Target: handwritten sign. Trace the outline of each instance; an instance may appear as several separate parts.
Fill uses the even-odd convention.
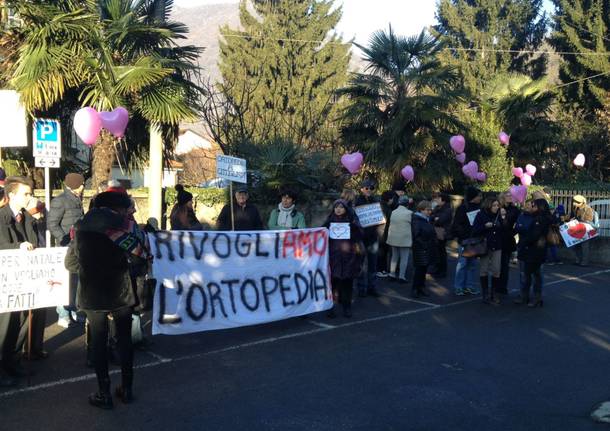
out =
[[[42,248],[31,251],[15,250],[0,250],[0,313],[49,307],[68,304],[69,292],[69,274],[64,265],[64,260],[68,248]]]
[[[329,232],[331,239],[345,239],[350,240],[350,227],[349,223],[336,223],[332,222],[334,223],[330,223]]]
[[[355,211],[363,228],[366,227],[380,225],[386,222],[380,203],[375,203],[373,204],[363,205],[355,207]]]
[[[474,223],[476,217],[480,210],[474,210],[476,211],[471,211],[466,213],[470,224],[472,226]]]
[[[153,334],[163,334],[174,335],[266,323],[329,309],[333,303],[328,268],[328,230],[324,228],[298,230],[238,232],[160,231],[149,236],[154,255],[153,273],[158,282],[153,309]]]
[[[236,182],[247,184],[247,171],[246,160],[234,157],[222,155],[218,155],[216,158],[216,171],[217,177]]]
[[[587,223],[580,222],[575,219],[560,226],[560,233],[565,244],[568,248],[580,243],[587,241],[598,236],[599,234],[597,230]]]

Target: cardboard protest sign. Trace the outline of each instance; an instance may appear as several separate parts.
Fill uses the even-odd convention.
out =
[[[329,274],[328,250],[329,232],[323,228],[282,231],[222,232],[182,231],[160,231],[148,235],[154,255],[153,274],[157,281],[153,311],[153,334],[165,334],[174,335],[266,323],[329,309],[333,303]]]
[[[240,183],[247,183],[247,164],[245,159],[222,155],[217,155],[216,160],[216,169],[217,177]]]
[[[386,221],[380,203],[375,203],[373,204],[363,205],[355,207],[355,211],[358,217],[362,227],[376,226],[377,225],[384,224]]]
[[[332,222],[334,223],[330,223],[329,232],[331,239],[350,239],[350,227],[349,223],[336,223]]]
[[[31,251],[15,250],[0,250],[0,313],[49,307],[68,304],[69,292],[69,274],[63,265],[67,248],[42,248]]]
[[[560,226],[560,233],[565,244],[568,248],[596,237],[599,235],[597,230],[587,223],[580,222],[577,220],[572,220]]]
[[[470,224],[472,226],[474,223],[476,217],[480,210],[474,210],[476,211],[471,211],[466,213]]]

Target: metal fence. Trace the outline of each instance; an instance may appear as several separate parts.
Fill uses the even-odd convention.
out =
[[[575,189],[573,190],[559,189],[557,190],[552,190],[551,195],[552,201],[555,206],[562,204],[568,213],[570,211],[572,203],[572,197],[575,195],[582,195],[587,199],[587,203],[598,213],[600,221],[599,234],[603,237],[610,237],[610,192],[606,191],[601,191],[581,190]]]

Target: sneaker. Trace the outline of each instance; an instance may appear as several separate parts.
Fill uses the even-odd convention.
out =
[[[69,317],[65,316],[67,317],[62,317],[58,318],[57,325],[63,328],[68,328],[72,326],[73,324]]]
[[[385,271],[381,271],[376,273],[376,276],[380,278],[385,278],[389,276],[389,273]]]
[[[456,296],[464,296],[465,294],[464,290],[460,290],[462,289],[458,290],[454,290],[456,291],[454,292]]]
[[[465,288],[464,291],[467,294],[472,295],[476,295],[480,294],[480,290],[473,288]]]

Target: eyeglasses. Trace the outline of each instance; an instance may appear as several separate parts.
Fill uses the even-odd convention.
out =
[[[364,190],[374,191],[376,189],[373,187],[363,187]]]

